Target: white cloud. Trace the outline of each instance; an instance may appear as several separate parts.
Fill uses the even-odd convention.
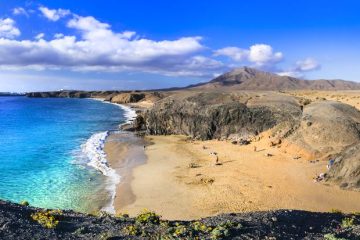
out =
[[[61,33],[58,33],[54,34],[54,36],[55,39],[63,38],[64,36],[65,35]]]
[[[15,26],[15,21],[9,18],[1,19],[0,17],[0,38],[9,38],[11,39],[16,37],[20,35],[21,33],[19,29]]]
[[[296,62],[296,67],[295,69],[302,72],[306,71],[310,71],[318,69],[321,67],[320,65],[315,59],[311,58],[307,58],[303,60],[301,60]]]
[[[233,61],[227,64],[218,60],[200,55],[206,48],[201,44],[202,38],[197,36],[179,38],[172,40],[154,40],[137,35],[135,31],[128,31],[116,32],[112,30],[110,24],[102,22],[91,16],[84,17],[72,13],[68,10],[60,9],[55,10],[44,7],[38,8],[46,18],[52,21],[57,21],[61,18],[69,15],[66,25],[74,34],[66,35],[60,32],[53,35],[53,39],[44,39],[46,33],[40,33],[32,39],[24,40],[15,40],[14,38],[20,35],[20,31],[16,28],[15,23],[12,19],[0,19],[0,69],[11,70],[22,69],[43,70],[48,69],[52,70],[65,69],[76,71],[101,71],[105,72],[136,71],[155,73],[172,76],[192,76],[211,77],[232,67],[238,66],[239,63],[245,63],[264,70],[279,71],[275,64],[283,60],[283,53],[274,51],[270,45],[262,44],[255,44],[246,49],[235,47],[226,47],[213,52],[213,56],[227,56]],[[314,59],[308,58],[296,63],[295,67],[278,74],[296,75],[317,68],[318,64]]]
[[[281,61],[283,58],[283,54],[280,52],[274,52],[272,47],[270,45],[262,44],[255,44],[248,49],[244,49],[236,47],[228,47],[217,50],[214,52],[214,56],[225,56],[230,58],[235,61],[240,62],[245,61],[254,64],[258,67],[262,67],[274,64]]]
[[[264,65],[271,63],[275,63],[281,61],[283,58],[283,54],[280,52],[276,52],[274,53],[272,48],[270,45],[262,44],[256,44],[250,47],[249,56],[249,61],[261,66]]]
[[[34,37],[34,38],[38,40],[43,39],[45,35],[44,33],[40,33],[38,34]]]
[[[64,17],[70,14],[71,12],[69,10],[59,9],[50,9],[46,7],[39,7],[39,10],[43,15],[45,17],[51,21],[58,21],[59,19]]]
[[[43,40],[44,34],[40,34],[35,37],[36,40],[26,40],[0,39],[0,68],[7,69],[68,69],[76,71],[124,71],[129,70],[160,73],[166,75],[185,75],[198,76],[211,75],[213,70],[219,72],[224,66],[221,62],[198,55],[198,53],[205,49],[201,42],[201,37],[184,37],[173,40],[161,40],[157,41],[140,37],[134,32],[130,31],[118,32],[114,32],[109,24],[101,22],[93,17],[84,17],[73,15],[72,19],[69,20],[66,26],[78,31],[79,36],[66,36],[61,33],[56,34],[52,40]]]
[[[303,76],[304,75],[300,72],[294,71],[289,70],[291,71],[284,71],[276,72],[276,74],[282,76],[286,76],[298,78]]]
[[[28,12],[23,8],[21,7],[18,7],[14,8],[12,12],[13,12],[13,15],[22,15],[29,16]]]
[[[249,54],[249,50],[243,49],[236,47],[227,47],[215,51],[214,54],[214,56],[225,56],[229,57],[235,61],[243,61],[248,59]]]
[[[299,77],[303,77],[305,72],[312,71],[320,69],[321,65],[314,59],[309,57],[305,59],[297,61],[294,67],[293,67],[288,70],[277,72],[277,74],[282,76]]]

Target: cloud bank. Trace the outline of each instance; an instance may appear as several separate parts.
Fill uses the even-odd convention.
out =
[[[126,71],[138,71],[154,73],[171,76],[183,76],[212,77],[230,69],[235,66],[248,65],[262,69],[271,70],[277,69],[276,65],[284,59],[282,52],[274,50],[269,44],[255,44],[247,48],[227,47],[212,51],[203,45],[201,36],[182,37],[172,40],[154,40],[140,36],[134,31],[115,32],[108,23],[102,22],[91,16],[80,16],[65,9],[52,9],[42,6],[37,9],[41,16],[51,22],[58,22],[66,27],[73,34],[57,33],[52,36],[39,33],[31,39],[17,39],[21,33],[12,18],[0,19],[0,69],[66,69],[74,71],[111,71],[115,72]],[[318,69],[320,65],[312,57],[297,62],[294,68],[287,71],[277,71],[281,74],[293,72],[303,72]],[[26,9],[18,7],[12,10],[14,15],[28,15]],[[231,63],[225,63],[218,59],[224,57],[230,59]]]

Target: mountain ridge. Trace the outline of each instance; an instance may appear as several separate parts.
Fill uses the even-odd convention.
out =
[[[223,74],[207,82],[187,86],[185,89],[195,89],[204,90],[209,89],[230,88],[236,90],[360,90],[360,83],[356,82],[337,79],[333,80],[320,79],[318,80],[305,80],[287,76],[281,76],[274,73],[267,72],[248,67],[240,67],[242,68],[237,68],[229,72]]]

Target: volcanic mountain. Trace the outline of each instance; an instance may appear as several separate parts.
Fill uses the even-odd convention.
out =
[[[206,89],[229,88],[235,90],[356,90],[360,89],[360,83],[341,80],[305,80],[287,76],[281,76],[276,74],[258,70],[253,68],[245,67],[235,69],[232,71],[219,76],[209,82],[188,86],[187,89]]]

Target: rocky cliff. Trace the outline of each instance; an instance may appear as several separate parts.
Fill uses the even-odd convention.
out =
[[[19,239],[24,240],[57,239],[130,239],[248,239],[351,239],[360,239],[360,215],[346,215],[339,213],[317,213],[302,211],[285,210],[234,214],[225,214],[196,221],[171,221],[161,220],[157,215],[149,213],[133,218],[123,215],[115,217],[105,213],[100,213],[96,216],[78,213],[71,211],[52,211],[0,201],[0,239],[5,240]],[[346,219],[353,219],[351,225],[346,225]],[[52,223],[46,228],[45,223]],[[41,216],[41,218],[34,218],[34,216]]]
[[[261,104],[262,97],[258,96],[259,100],[254,99],[249,95],[234,94],[215,92],[194,93],[174,95],[157,102],[153,108],[145,112],[143,116],[147,131],[150,134],[160,135],[177,134],[184,134],[194,138],[204,140],[218,138],[238,138],[248,139],[282,122],[294,122],[301,117],[301,107],[295,103],[291,104],[288,102],[289,98],[283,95],[280,102],[284,105],[282,109],[277,108],[274,100],[272,104]],[[274,95],[271,92],[267,95]]]

